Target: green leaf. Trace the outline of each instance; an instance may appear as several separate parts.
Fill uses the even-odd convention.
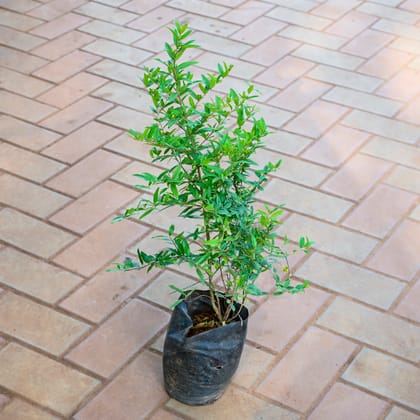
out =
[[[146,210],[139,216],[139,220],[143,219],[154,211],[154,208],[150,208]]]
[[[173,224],[171,224],[168,230],[168,236],[172,236],[175,230],[175,225]]]
[[[173,309],[181,303],[183,302],[183,299],[177,299],[177,300],[173,302],[170,306],[171,311]]]
[[[171,185],[170,183],[170,189],[173,195],[177,200],[179,196],[178,191],[176,184],[172,183]]]
[[[171,46],[166,42],[165,42],[164,46],[167,53],[170,58],[173,59],[175,58],[175,55],[173,50]]]
[[[305,246],[305,237],[300,237],[299,242],[299,247],[302,248]]]
[[[159,198],[160,190],[161,189],[157,188],[156,189],[153,196],[153,202],[155,205],[159,203]]]
[[[212,238],[214,239],[207,240],[202,243],[206,246],[213,247],[220,245],[220,241],[219,238]]]
[[[152,183],[156,182],[157,177],[151,174],[151,173],[143,172],[145,173],[133,174],[134,178],[135,177],[143,179],[147,181],[148,182]]]
[[[246,292],[251,295],[258,296],[267,295],[267,292],[262,291],[260,288],[253,283],[251,283],[247,285]]]
[[[184,62],[178,65],[178,70],[182,70],[191,66],[193,66],[199,63],[196,61],[186,61],[188,62]]]

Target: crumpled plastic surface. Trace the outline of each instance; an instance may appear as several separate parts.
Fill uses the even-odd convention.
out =
[[[208,291],[195,291],[174,309],[167,332],[164,347],[163,364],[165,387],[168,394],[177,400],[189,405],[199,405],[210,404],[221,396],[237,369],[244,344],[246,335],[248,315],[248,311],[244,306],[234,322],[190,337],[187,336],[192,324],[191,316],[197,313],[210,312],[212,310]]]

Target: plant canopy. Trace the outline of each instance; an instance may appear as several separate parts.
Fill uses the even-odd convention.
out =
[[[243,305],[248,295],[263,295],[268,294],[255,283],[261,273],[271,271],[275,283],[271,291],[274,295],[300,292],[307,286],[307,282],[292,285],[287,253],[277,245],[280,241],[276,234],[283,206],[272,208],[255,208],[256,194],[263,189],[269,175],[279,168],[281,161],[266,164],[262,169],[253,161],[253,155],[263,146],[262,138],[269,133],[265,120],[256,116],[256,107],[249,102],[257,96],[251,84],[246,91],[239,93],[231,88],[224,97],[214,94],[213,89],[228,77],[233,65],[218,64],[216,72],[195,77],[192,71],[197,62],[182,59],[187,51],[198,47],[190,37],[192,32],[186,24],[175,23],[171,30],[173,44],[165,43],[167,60],[157,59],[157,67],[145,67],[143,82],[153,102],[154,122],[142,131],[129,130],[132,137],[149,145],[152,162],[164,167],[159,175],[148,173],[135,174],[145,183],[141,188],[154,188],[150,198],[142,198],[136,206],[128,209],[113,220],[118,221],[132,217],[142,219],[151,213],[171,207],[180,208],[180,217],[194,220],[196,228],[189,232],[180,231],[172,224],[162,238],[166,246],[154,255],[138,249],[136,261],[128,258],[122,263],[115,263],[117,270],[150,269],[186,263],[195,269],[198,279],[197,284],[205,286],[210,292],[211,302],[220,326],[230,322],[237,314],[237,305]],[[307,253],[313,243],[306,237],[302,237],[297,246]],[[171,286],[185,297],[191,292]],[[221,307],[221,296],[227,298],[228,308]],[[276,268],[280,260],[284,261],[281,265],[282,278]]]

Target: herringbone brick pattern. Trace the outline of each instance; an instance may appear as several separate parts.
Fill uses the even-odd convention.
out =
[[[68,419],[87,420],[160,419],[224,419],[399,420],[420,418],[420,205],[420,0],[0,0],[0,260],[0,419]],[[262,202],[288,205],[281,231],[294,239],[305,232],[317,243],[313,255],[292,261],[298,278],[309,278],[312,286],[302,295],[254,300],[248,338],[240,368],[223,399],[208,407],[188,407],[168,398],[162,387],[161,362],[162,339],[169,317],[168,305],[174,300],[166,285],[188,286],[194,273],[188,267],[152,273],[105,273],[106,267],[142,246],[152,250],[157,245],[153,237],[178,215],[170,211],[147,218],[143,224],[135,221],[111,225],[111,218],[145,192],[134,188],[133,173],[159,169],[149,163],[147,148],[129,139],[125,132],[129,128],[140,129],[152,119],[146,94],[140,87],[141,66],[161,54],[163,42],[169,38],[165,27],[176,19],[190,24],[202,48],[194,53],[204,71],[211,69],[221,60],[236,65],[231,78],[219,88],[223,94],[230,85],[240,89],[253,81],[262,94],[256,103],[273,131],[257,160],[262,163],[283,157],[284,163],[258,198]]]

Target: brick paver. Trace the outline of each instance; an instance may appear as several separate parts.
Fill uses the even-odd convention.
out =
[[[415,420],[420,418],[420,302],[420,148],[420,1],[413,0],[0,0],[0,263],[0,419],[154,420],[207,419]],[[146,192],[136,189],[133,173],[159,171],[157,165],[150,165],[149,148],[130,139],[125,132],[128,128],[141,129],[151,121],[150,101],[139,83],[143,66],[162,56],[163,42],[171,39],[165,27],[176,19],[191,24],[201,48],[190,55],[207,72],[223,61],[235,64],[231,79],[217,88],[223,94],[232,86],[241,90],[254,81],[262,95],[256,101],[272,132],[255,159],[261,164],[283,158],[283,165],[269,181],[259,203],[286,204],[285,220],[278,232],[296,240],[304,233],[316,242],[313,256],[292,260],[298,280],[313,280],[304,295],[253,299],[247,341],[239,370],[224,396],[211,407],[189,407],[168,398],[163,389],[161,366],[162,339],[175,295],[167,287],[170,283],[182,287],[194,283],[194,271],[186,265],[162,272],[106,273],[112,262],[134,254],[138,245],[156,250],[155,236],[178,216],[173,209],[144,219],[111,225],[111,218]],[[189,229],[192,225],[183,221],[180,229]],[[259,284],[269,284],[265,275]]]

